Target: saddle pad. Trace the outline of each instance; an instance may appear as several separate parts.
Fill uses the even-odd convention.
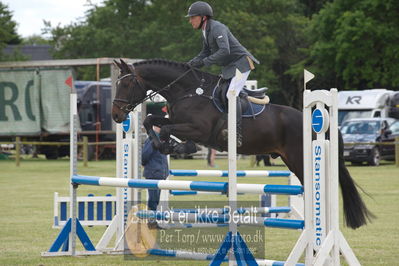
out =
[[[258,115],[263,112],[264,108],[265,110],[265,105],[256,104],[251,102],[249,102],[249,104],[245,110],[243,108],[242,113],[242,117],[253,117]],[[213,102],[215,106],[219,111],[223,113],[223,112],[227,113],[228,111],[223,108],[223,105],[221,101],[216,92],[218,87],[216,86],[213,91],[212,98],[213,98]],[[241,106],[244,107],[243,105]]]

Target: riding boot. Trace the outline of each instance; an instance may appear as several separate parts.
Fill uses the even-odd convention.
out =
[[[241,102],[239,97],[237,97],[236,104],[236,129],[237,143],[237,147],[241,147],[242,145],[242,111]]]

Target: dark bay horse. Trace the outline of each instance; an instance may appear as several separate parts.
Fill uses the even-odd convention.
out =
[[[227,142],[221,131],[216,129],[223,114],[215,107],[212,101],[212,92],[220,77],[196,69],[190,68],[187,64],[158,59],[139,62],[133,65],[128,65],[123,61],[114,63],[120,68],[120,74],[117,85],[115,98],[113,102],[112,115],[115,122],[120,123],[126,118],[127,113],[148,99],[147,91],[162,95],[167,101],[169,118],[150,116],[143,122],[148,134],[152,137],[155,147],[161,147],[162,143],[166,143],[170,134],[184,140],[190,140],[196,143],[211,147],[227,150]],[[237,153],[251,155],[260,154],[278,154],[289,168],[299,179],[303,183],[303,137],[302,124],[303,116],[301,112],[291,107],[272,104],[268,104],[263,112],[255,118],[243,118],[242,125],[243,142]],[[348,226],[355,229],[365,224],[373,216],[366,207],[344,163],[343,154],[343,141],[340,135],[339,148],[339,180],[343,198],[345,221]],[[161,126],[160,140],[152,130],[152,125]]]

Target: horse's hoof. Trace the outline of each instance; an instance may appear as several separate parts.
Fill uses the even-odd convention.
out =
[[[173,150],[174,153],[180,154],[184,154],[185,152],[185,147],[184,143],[179,143],[181,144],[176,145]]]

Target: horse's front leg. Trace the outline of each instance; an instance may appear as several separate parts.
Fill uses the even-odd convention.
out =
[[[190,123],[183,124],[174,124],[164,125],[161,129],[160,135],[161,139],[167,141],[169,144],[168,148],[168,152],[172,153],[185,154],[195,153],[197,150],[196,146],[194,142],[203,141],[204,136],[206,136],[198,127],[197,125]],[[176,137],[188,141],[184,142],[179,142],[170,137],[170,135],[176,136]]]
[[[165,125],[168,125],[172,123],[169,119],[162,116],[155,115],[151,115],[146,117],[143,123],[144,126],[148,135],[152,141],[156,149],[161,149],[162,143],[160,139],[153,129],[153,125],[161,128]]]

